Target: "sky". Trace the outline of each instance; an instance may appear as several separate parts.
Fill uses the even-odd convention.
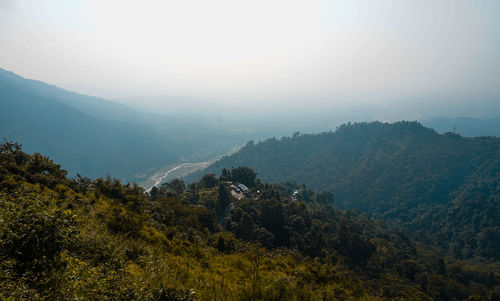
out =
[[[134,99],[147,102],[148,96],[177,95],[225,103],[237,103],[251,105],[287,105],[297,107],[364,102],[385,104],[443,101],[446,105],[455,101],[500,100],[500,1],[492,0],[411,0],[309,0],[305,1],[283,0],[210,0],[156,1],[100,0],[0,0],[0,67],[29,78],[37,79],[82,93],[114,99]]]

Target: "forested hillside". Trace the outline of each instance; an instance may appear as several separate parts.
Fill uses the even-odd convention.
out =
[[[465,138],[452,133],[440,134],[415,122],[400,122],[392,124],[375,122],[342,125],[334,132],[311,135],[296,134],[292,137],[274,138],[256,144],[250,142],[236,154],[219,160],[205,171],[215,173],[222,169],[244,165],[253,168],[263,180],[275,183],[291,181],[302,183],[317,191],[325,190],[333,192],[336,206],[347,209],[357,209],[403,227],[448,250],[457,256],[472,257],[500,258],[500,210],[499,206],[500,184],[500,139],[491,137]]]
[[[137,185],[123,184],[109,177],[92,180],[82,176],[72,179],[66,178],[66,172],[48,158],[37,153],[29,155],[22,151],[18,143],[5,142],[0,148],[0,298],[26,299],[161,300],[403,300],[493,300],[500,297],[499,267],[497,263],[481,264],[470,261],[459,261],[384,225],[351,211],[342,211],[330,206],[331,195],[327,193],[315,194],[303,186],[301,194],[291,197],[292,185],[273,185],[261,182],[252,170],[244,167],[225,171],[220,179],[208,173],[198,182],[185,186],[181,180],[175,180],[147,194]],[[231,184],[246,183],[250,189],[242,199],[231,197]]]

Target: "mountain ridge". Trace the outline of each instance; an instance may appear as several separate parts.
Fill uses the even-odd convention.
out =
[[[9,71],[0,71],[0,103],[2,107],[0,114],[0,137],[21,142],[29,153],[37,151],[50,156],[59,163],[65,165],[71,174],[81,173],[93,177],[108,173],[124,179],[133,180],[136,175],[149,169],[154,169],[176,161],[178,157],[172,149],[167,138],[156,136],[154,130],[146,126],[134,124],[117,115],[102,118],[98,115],[107,115],[106,111],[112,111],[115,104],[104,101],[96,103],[97,98],[82,95],[60,89],[41,82],[25,79]],[[65,101],[67,95],[72,96],[77,95],[76,102]],[[90,114],[96,106],[101,114]],[[77,107],[85,107],[85,102],[89,104],[83,109]],[[104,105],[107,109],[99,109]]]
[[[500,210],[498,206],[500,190],[500,138],[489,137],[465,138],[453,133],[440,134],[415,122],[380,123],[382,122],[345,124],[333,132],[302,135],[298,133],[291,137],[275,138],[257,143],[251,141],[237,153],[223,158],[199,173],[211,173],[218,174],[221,170],[239,166],[247,166],[255,170],[262,180],[274,183],[291,182],[302,183],[316,191],[326,190],[333,193],[336,206],[345,209],[356,209],[404,229],[448,250],[458,256],[469,257],[481,256],[500,259],[499,247],[496,242],[500,241]],[[195,174],[185,180],[196,179]]]

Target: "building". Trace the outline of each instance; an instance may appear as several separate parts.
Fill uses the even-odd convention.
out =
[[[241,183],[236,186],[244,193],[248,193],[249,191],[248,187],[243,184],[241,184]]]

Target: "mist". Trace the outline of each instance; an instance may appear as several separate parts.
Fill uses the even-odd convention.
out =
[[[250,112],[254,114],[270,111],[286,115],[308,112],[336,112],[348,119],[418,119],[441,115],[486,117],[498,114],[498,98],[500,94],[500,4],[496,1],[260,1],[245,2],[225,1],[65,1],[3,0],[0,6],[0,66],[29,78],[35,78],[69,90],[119,101],[144,111],[169,113],[194,112]]]

